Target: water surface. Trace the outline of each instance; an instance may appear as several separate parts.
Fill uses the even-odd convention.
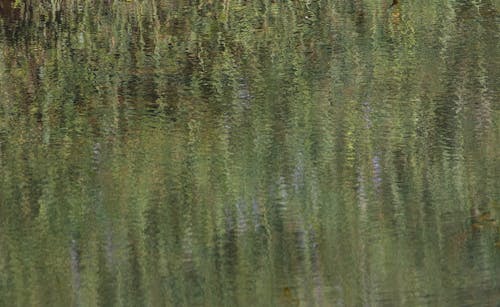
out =
[[[0,4],[0,306],[474,306],[496,306],[500,300],[500,65],[498,1],[401,1],[392,7],[390,1],[169,1],[163,0],[99,1],[83,0],[18,2],[2,0]]]

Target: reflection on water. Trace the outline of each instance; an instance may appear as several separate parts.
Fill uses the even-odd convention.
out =
[[[160,306],[164,305],[245,306],[475,305],[494,306],[500,301],[500,169],[498,8],[490,1],[348,1],[277,2],[213,1],[15,1],[0,1],[0,306]]]

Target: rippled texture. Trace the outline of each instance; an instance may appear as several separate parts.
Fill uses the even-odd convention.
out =
[[[260,1],[74,0],[14,1],[0,0],[0,306],[448,306],[496,306],[500,300],[500,118],[499,1],[393,1],[388,0]]]

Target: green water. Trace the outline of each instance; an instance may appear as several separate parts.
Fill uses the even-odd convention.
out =
[[[81,0],[1,1],[0,6],[0,306],[497,306],[500,301],[500,18],[498,1],[401,1],[390,8],[391,0],[253,1]]]

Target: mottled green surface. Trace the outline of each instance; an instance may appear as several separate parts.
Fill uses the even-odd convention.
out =
[[[1,1],[0,6],[0,306],[461,306],[496,306],[500,300],[500,48],[498,1],[403,0],[391,7],[391,0],[245,1],[89,0]]]

